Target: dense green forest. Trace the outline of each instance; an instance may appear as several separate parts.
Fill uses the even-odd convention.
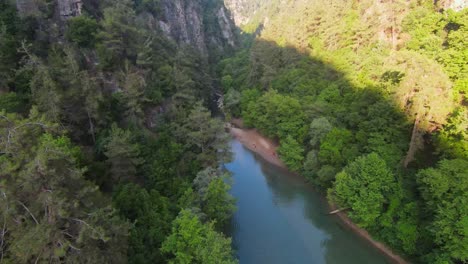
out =
[[[189,45],[179,44],[146,22],[161,16],[161,2],[157,0],[132,1],[128,0],[83,1],[81,14],[59,19],[57,4],[68,3],[45,0],[28,2],[35,7],[22,14],[16,9],[20,2],[1,0],[0,8],[0,263],[235,263],[230,238],[225,235],[225,228],[234,209],[234,200],[229,194],[230,185],[219,165],[230,158],[223,122],[212,117],[210,109],[216,84],[212,66],[222,53],[203,54]],[[212,11],[223,4],[218,1],[201,1],[206,34],[219,35],[221,30],[213,21]]]
[[[445,9],[431,1],[307,1],[258,1],[249,2],[240,8],[230,1],[234,14],[241,18],[245,46],[234,57],[223,60],[220,64],[227,117],[243,117],[246,126],[258,128],[262,133],[280,142],[279,155],[290,169],[303,175],[325,193],[330,201],[346,210],[355,223],[369,231],[374,238],[383,242],[412,261],[424,263],[468,263],[468,13],[467,9],[459,11]]]
[[[80,14],[67,14],[66,19],[59,18],[57,0],[35,0],[32,12],[20,13],[17,7],[28,0],[1,0],[0,6],[0,263],[237,263],[226,229],[235,207],[228,174],[219,166],[231,158],[223,121],[214,117],[217,95],[224,94],[222,109],[226,118],[241,117],[247,125],[280,142],[279,155],[290,169],[303,175],[328,196],[329,201],[346,210],[353,221],[399,253],[418,263],[467,263],[468,257],[468,9],[457,11],[444,8],[436,1],[362,0],[324,1],[298,0],[294,1],[264,0],[247,1],[240,10],[231,9],[232,15],[243,15],[240,37],[243,44],[235,53],[216,38],[228,33],[216,21],[216,12],[224,4],[217,0],[180,1],[186,4],[198,3],[202,18],[203,30],[209,41],[205,51],[166,36],[167,25],[158,23],[167,0],[83,0]],[[234,0],[225,0],[228,7]]]

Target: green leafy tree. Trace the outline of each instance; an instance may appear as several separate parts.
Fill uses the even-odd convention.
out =
[[[233,255],[231,247],[231,239],[225,238],[222,234],[215,232],[212,224],[204,224],[191,212],[187,210],[182,210],[179,215],[173,223],[172,232],[163,243],[162,247],[162,251],[170,254],[171,256],[169,263],[182,263],[187,264],[191,263],[224,264],[237,263]]]
[[[329,164],[333,166],[337,166],[339,167],[345,165],[347,160],[351,160],[355,157],[357,153],[349,153],[352,155],[346,155],[348,151],[352,151],[353,136],[351,132],[345,129],[333,128],[323,139],[320,146],[319,157],[319,161],[325,164]]]
[[[75,43],[81,47],[89,48],[94,46],[96,41],[96,37],[98,30],[98,24],[95,19],[85,16],[77,16],[79,17],[74,17],[68,20],[68,26],[66,36],[68,40]]]
[[[206,169],[199,172],[193,182],[194,187],[198,191],[197,196],[199,200],[199,204],[202,210],[211,221],[213,221],[217,230],[222,230],[231,218],[235,208],[235,199],[230,195],[229,191],[231,187],[228,181],[229,175],[227,174],[223,174],[219,170],[209,167]]]
[[[106,70],[118,69],[127,60],[136,61],[139,48],[142,42],[141,33],[136,26],[135,21],[136,17],[135,12],[132,8],[132,4],[130,0],[119,0],[110,2],[110,5],[103,10],[104,17],[100,24],[102,29],[97,36],[98,41],[97,50],[101,65],[102,68]]]
[[[436,168],[431,168],[420,171],[417,176],[417,181],[423,198],[425,202],[426,210],[430,213],[431,217],[430,231],[436,244],[442,252],[446,253],[447,258],[446,262],[464,262],[468,260],[468,195],[468,161],[460,159],[453,160],[443,160],[439,162]]]
[[[173,219],[170,209],[170,204],[168,199],[162,196],[155,190],[148,191],[134,184],[128,184],[119,187],[115,193],[113,198],[113,202],[122,216],[134,223],[130,230],[128,258],[128,263],[160,263],[164,262],[165,258],[159,250],[165,238],[170,232],[171,228],[170,224]]]
[[[333,127],[330,123],[326,117],[321,117],[313,120],[310,126],[309,134],[310,138],[310,145],[313,147],[319,147],[320,145],[321,140],[331,131]]]
[[[336,175],[336,180],[331,192],[332,198],[339,206],[351,208],[350,216],[361,226],[365,228],[376,226],[376,220],[381,216],[385,209],[385,205],[389,203],[389,199],[395,190],[396,186],[396,181],[394,175],[387,167],[386,163],[377,154],[373,153],[366,156],[360,157],[350,164],[341,172]]]
[[[110,167],[110,173],[114,183],[119,183],[136,180],[137,169],[143,162],[140,157],[140,148],[137,144],[133,143],[131,131],[120,129],[116,124],[113,124],[111,129],[109,138],[107,140],[104,153],[107,158],[107,161]]]
[[[437,136],[437,141],[439,150],[447,156],[451,158],[461,158],[468,159],[468,110],[460,107],[454,111],[448,119],[447,123],[440,131]]]
[[[202,209],[207,215],[211,220],[215,221],[214,225],[216,226],[217,230],[222,230],[229,222],[235,209],[235,201],[233,197],[229,194],[230,186],[225,182],[225,178],[219,177],[212,180],[208,186],[206,193],[203,197],[203,205]]]
[[[288,136],[285,140],[281,141],[281,144],[278,150],[278,152],[281,158],[290,169],[294,171],[299,171],[302,167],[302,162],[304,159],[304,149],[292,136]]]
[[[79,148],[73,145],[66,136],[52,136],[57,127],[45,121],[34,112],[29,119],[17,119],[13,116],[2,115],[1,134],[11,140],[3,141],[1,149],[10,154],[1,156],[0,194],[2,202],[0,208],[4,230],[8,230],[8,236],[2,237],[2,251],[2,259],[12,263],[45,262],[64,262],[78,263],[101,262],[124,263],[127,248],[126,244],[128,227],[115,213],[107,199],[101,195],[96,186],[84,179],[85,168],[81,166],[82,155]]]
[[[198,102],[186,118],[183,119],[183,124],[176,129],[177,136],[197,155],[195,159],[205,166],[215,166],[220,161],[226,161],[230,159],[231,154],[227,147],[228,136],[224,130],[224,124],[220,120],[212,118],[210,112],[203,106],[201,102]]]

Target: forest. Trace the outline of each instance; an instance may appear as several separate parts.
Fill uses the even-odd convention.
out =
[[[188,44],[166,36],[164,27],[156,23],[162,16],[167,0],[83,0],[81,14],[59,19],[57,0],[37,0],[35,11],[23,15],[18,9],[18,1],[2,0],[0,6],[0,263],[238,263],[227,228],[235,208],[235,200],[230,194],[230,175],[220,166],[232,159],[223,122],[242,117],[245,124],[280,143],[279,154],[289,169],[302,175],[371,235],[414,263],[467,263],[468,257],[468,9],[452,10],[432,1],[409,0],[278,1],[253,0],[240,10],[231,9],[232,16],[240,12],[245,17],[238,32],[239,43],[236,48],[217,40],[227,32],[215,21],[217,10],[224,6],[221,0],[181,1],[200,4],[204,35],[210,40],[205,53]],[[219,110],[216,103],[220,93],[223,101]],[[225,0],[226,7],[237,1]]]
[[[57,1],[36,1],[38,6],[34,13],[20,14],[14,1],[0,1],[0,263],[236,263],[230,239],[225,233],[225,228],[235,207],[226,173],[218,166],[230,158],[223,121],[211,117],[211,107],[214,74],[209,62],[218,60],[217,55],[204,56],[189,45],[180,45],[146,23],[147,18],[161,16],[160,2],[156,0],[83,1],[83,14],[58,20]],[[205,19],[209,22],[218,2],[204,1]],[[205,30],[217,35],[221,29],[209,23]]]
[[[258,1],[237,11],[242,19],[243,37],[249,40],[235,57],[224,59],[220,64],[228,117],[242,117],[247,126],[256,128],[269,137],[280,141],[279,155],[290,169],[301,174],[328,196],[328,200],[344,210],[357,225],[369,231],[374,238],[381,241],[413,262],[422,263],[466,263],[468,259],[468,9],[457,11],[426,1]]]

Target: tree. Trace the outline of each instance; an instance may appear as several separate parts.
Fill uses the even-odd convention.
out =
[[[167,237],[162,246],[162,251],[171,254],[172,259],[168,263],[190,264],[188,263],[226,264],[237,263],[233,255],[231,247],[231,239],[225,237],[221,234],[214,231],[212,224],[204,224],[191,212],[187,210],[182,210],[177,218],[173,221],[172,234]]]
[[[333,187],[330,191],[332,198],[339,206],[351,208],[350,216],[354,220],[362,227],[366,228],[376,226],[376,221],[383,213],[384,209],[396,187],[396,181],[394,176],[385,163],[377,154],[373,153],[366,156],[359,157],[353,162],[346,166],[344,170],[337,174],[335,183]]]
[[[79,17],[74,17],[68,20],[68,26],[66,36],[68,40],[75,43],[81,47],[89,48],[94,47],[96,41],[96,37],[98,30],[98,24],[95,19],[85,16],[77,16]]]
[[[326,117],[321,117],[313,120],[310,126],[309,132],[310,140],[310,146],[312,147],[316,147],[320,146],[320,143],[323,138],[330,132],[333,127],[330,123]]]
[[[288,167],[290,169],[293,171],[299,171],[302,167],[302,162],[304,158],[304,150],[302,146],[291,136],[287,136],[285,140],[281,141],[281,144],[278,150],[278,152],[281,158],[285,163]]]
[[[148,191],[134,184],[128,184],[119,187],[114,195],[113,202],[117,209],[123,217],[134,223],[130,230],[128,258],[128,263],[161,263],[165,260],[163,255],[159,250],[165,238],[170,232],[171,229],[170,224],[173,219],[170,209],[170,200],[162,196],[155,190]]]
[[[425,202],[425,206],[431,217],[430,231],[437,246],[449,256],[445,261],[456,262],[464,262],[468,260],[468,195],[468,161],[459,159],[453,160],[443,160],[439,162],[436,168],[431,168],[420,171],[417,175],[417,180],[422,197]]]
[[[459,158],[468,159],[468,110],[460,107],[454,111],[448,119],[446,124],[437,135],[436,139],[438,144],[437,144],[439,151],[448,157],[453,158]]]
[[[142,36],[135,24],[136,13],[132,8],[132,3],[128,0],[120,0],[116,1],[110,1],[110,6],[103,10],[104,17],[100,24],[102,29],[97,36],[98,42],[97,51],[100,61],[101,67],[106,70],[118,69],[127,60],[136,61],[139,47],[142,42]]]
[[[134,69],[128,69],[129,65],[126,65],[125,72],[121,72],[121,87],[123,88],[122,93],[122,102],[125,108],[123,117],[129,124],[134,125],[142,125],[144,118],[144,113],[143,109],[144,103],[148,102],[148,99],[144,96],[146,84],[145,79],[142,73]]]
[[[348,160],[352,160],[356,155],[358,153],[349,153],[352,155],[345,155],[352,150],[353,135],[349,130],[337,128],[333,128],[323,139],[321,142],[319,154],[319,161],[324,164],[327,164],[339,167],[344,166]]]
[[[7,237],[2,235],[2,258],[8,262],[17,263],[62,261],[76,263],[102,262],[123,263],[125,258],[128,226],[115,213],[107,199],[101,195],[96,186],[84,179],[85,168],[81,166],[82,155],[79,148],[73,145],[67,137],[53,135],[56,126],[45,121],[32,111],[30,119],[18,120],[11,116],[2,115],[1,136],[10,140],[2,142],[2,149],[10,154],[1,156],[0,195],[1,199],[0,214],[2,218],[3,234],[8,233]]]
[[[107,158],[107,161],[110,166],[110,173],[115,184],[116,183],[121,183],[129,181],[136,180],[137,168],[143,162],[139,156],[140,154],[140,150],[138,145],[132,142],[132,135],[130,131],[121,129],[114,123],[111,128],[110,135],[105,145],[105,149],[104,153]]]
[[[218,170],[209,167],[204,170],[199,172],[193,182],[194,187],[197,191],[198,202],[203,211],[211,221],[213,221],[217,230],[222,230],[226,225],[230,219],[235,208],[235,199],[228,193],[231,187],[228,182],[229,175],[227,173],[223,174]]]
[[[303,141],[305,134],[305,117],[301,105],[298,100],[289,96],[281,95],[274,91],[269,91],[262,96],[258,101],[253,101],[247,104],[247,109],[243,110],[243,116],[245,119],[248,126],[255,124],[255,126],[268,136],[273,137],[277,137],[280,139],[286,139],[289,135],[299,142]],[[249,96],[254,98],[256,92],[246,92],[243,97]]]
[[[203,203],[202,210],[206,213],[210,220],[214,221],[214,225],[218,231],[223,229],[229,222],[235,209],[235,201],[233,197],[229,194],[230,186],[225,181],[225,177],[218,177],[210,182],[207,189],[206,194],[202,197]]]
[[[216,166],[220,162],[224,162],[230,159],[231,154],[227,147],[228,136],[224,130],[224,126],[222,121],[211,117],[211,113],[202,105],[202,102],[198,102],[190,112],[187,118],[183,120],[183,124],[178,128],[176,132],[181,141],[186,142],[187,147],[191,148],[194,153],[197,154],[196,159],[200,161],[203,166]]]

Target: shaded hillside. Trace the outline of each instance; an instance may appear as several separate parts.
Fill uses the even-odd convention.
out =
[[[466,220],[468,146],[466,96],[467,65],[466,40],[468,36],[467,10],[456,11],[440,9],[440,5],[410,1],[297,1],[254,1],[244,5],[244,1],[225,1],[246,33],[256,32],[253,43],[233,57],[221,62],[226,111],[232,116],[243,118],[247,126],[256,127],[265,134],[280,141],[279,154],[290,169],[301,173],[328,193],[329,199],[344,208],[351,208],[350,217],[359,225],[395,249],[421,263],[454,263],[467,261]],[[438,207],[437,203],[444,203],[445,209]]]

